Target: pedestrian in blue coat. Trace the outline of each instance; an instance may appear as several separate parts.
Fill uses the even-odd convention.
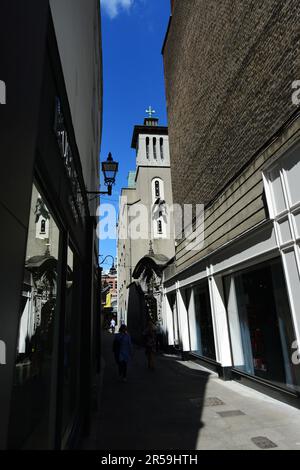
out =
[[[130,336],[128,333],[126,325],[121,325],[119,332],[115,337],[113,344],[113,350],[115,357],[115,359],[118,365],[120,378],[125,382],[127,378],[127,366],[129,361],[132,354],[132,344]]]

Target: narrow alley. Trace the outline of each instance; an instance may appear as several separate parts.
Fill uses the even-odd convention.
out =
[[[43,450],[60,459],[82,458],[84,470],[98,469],[100,465],[198,465],[211,467],[215,456],[224,468],[227,453],[230,469],[233,461],[250,464],[257,452],[260,466],[270,467],[270,455],[259,450],[300,450],[300,0],[0,0],[0,212],[1,230],[0,257],[0,452],[13,452],[35,462],[29,453]],[[283,459],[284,470],[290,455]]]
[[[112,352],[113,335],[105,333],[103,339],[103,372],[99,413],[94,419],[92,437],[84,443],[84,448],[102,450],[212,450],[252,450],[267,449],[300,450],[300,411],[233,381],[225,382],[219,379],[217,374],[191,361],[183,361],[174,355],[160,354],[156,356],[156,367],[154,371],[149,371],[146,366],[145,354],[142,348],[135,347],[133,357],[129,369],[128,380],[125,384],[119,380]]]

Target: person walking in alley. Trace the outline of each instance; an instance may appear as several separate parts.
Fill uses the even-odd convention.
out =
[[[156,325],[156,352],[161,352],[163,349],[163,329],[162,324],[159,320]]]
[[[115,318],[112,318],[110,324],[111,333],[113,334],[115,333],[115,329],[116,323],[114,319]]]
[[[154,370],[154,356],[156,349],[156,339],[155,326],[151,320],[149,320],[143,334],[145,348],[145,352],[147,359],[148,363],[148,367],[150,370]]]
[[[119,370],[119,375],[124,383],[127,379],[127,366],[130,358],[132,354],[132,344],[130,335],[128,333],[126,325],[125,324],[120,326],[119,333],[115,337],[113,344],[113,350],[116,362],[117,362]]]

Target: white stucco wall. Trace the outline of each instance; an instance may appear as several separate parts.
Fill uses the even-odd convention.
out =
[[[140,134],[138,138],[137,156],[136,161],[137,165],[145,165],[162,166],[160,165],[169,166],[170,164],[169,139],[168,135],[163,135],[159,134],[155,135],[145,134]],[[155,136],[157,144],[156,147],[156,158],[154,158],[153,143],[153,139]],[[147,157],[146,142],[147,137],[149,140],[149,158]],[[160,143],[160,139],[163,139],[163,153],[161,156]]]

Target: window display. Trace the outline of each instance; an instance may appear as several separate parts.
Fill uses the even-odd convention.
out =
[[[207,357],[215,360],[216,358],[213,327],[212,317],[208,284],[205,280],[204,282],[185,291],[186,306],[188,313],[191,348],[192,351],[201,356]]]
[[[285,281],[280,258],[276,259],[228,276],[224,279],[227,303],[227,308],[230,328],[233,359],[235,368],[254,376],[276,383],[277,385],[295,389],[299,380],[298,373],[292,362],[291,346],[295,338],[295,334],[290,311]]]

